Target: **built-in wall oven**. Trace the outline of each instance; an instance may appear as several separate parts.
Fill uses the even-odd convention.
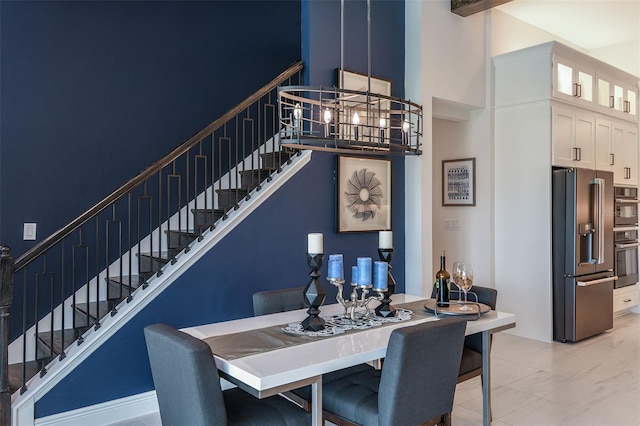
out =
[[[635,284],[639,279],[638,259],[640,242],[638,237],[638,189],[629,187],[615,187],[614,191],[615,195],[614,239],[615,249],[615,261],[614,270],[618,278],[614,284],[614,288],[619,288]]]

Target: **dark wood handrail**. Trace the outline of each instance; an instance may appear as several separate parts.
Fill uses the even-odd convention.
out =
[[[169,164],[175,159],[186,152],[205,137],[221,127],[225,123],[250,106],[287,79],[293,76],[303,68],[302,62],[298,61],[263,87],[197,133],[154,164],[141,172],[133,178],[65,226],[52,234],[16,259],[15,264],[15,271],[19,271],[51,247],[117,200],[126,193]]]

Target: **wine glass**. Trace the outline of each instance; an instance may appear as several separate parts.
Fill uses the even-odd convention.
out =
[[[461,276],[460,276],[458,271],[459,265],[462,262],[458,261],[453,262],[452,277],[450,283],[453,283],[457,288],[458,298],[459,302],[461,298],[460,294],[462,291],[457,282],[461,280]],[[449,289],[451,293],[451,289],[452,291],[451,285]]]
[[[456,284],[464,293],[464,303],[459,310],[466,311],[474,310],[467,305],[467,292],[472,288],[473,282],[473,270],[471,264],[467,262],[458,262],[454,271],[454,275]]]

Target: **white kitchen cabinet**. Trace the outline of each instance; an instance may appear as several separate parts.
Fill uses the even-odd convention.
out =
[[[595,68],[589,65],[570,60],[560,55],[554,55],[553,70],[554,75],[552,88],[554,97],[560,99],[581,105],[593,105],[595,100],[594,94],[595,80]]]
[[[628,313],[629,309],[638,305],[639,301],[638,288],[636,283],[635,285],[623,287],[618,289],[614,289],[613,302],[613,307],[614,317]]]
[[[558,106],[552,107],[553,115],[553,157],[552,164],[556,166],[590,168],[595,168],[595,119],[593,115],[577,112],[571,109]]]
[[[605,119],[600,117],[596,117],[595,122],[595,139],[596,161],[596,170],[612,171],[613,173],[616,159],[612,138],[612,124],[611,120]],[[621,162],[623,158],[619,157],[617,161]]]
[[[635,121],[638,117],[638,97],[637,88],[635,84],[631,82],[624,82],[619,79],[615,79],[605,72],[598,72],[596,76],[596,81],[597,105],[602,112],[621,118],[629,118]]]
[[[638,186],[638,168],[639,164],[638,155],[638,134],[637,127],[629,123],[614,121],[612,125],[612,141],[614,152],[614,183],[617,185],[634,186]]]

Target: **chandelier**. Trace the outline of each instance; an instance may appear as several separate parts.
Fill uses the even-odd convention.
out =
[[[370,34],[370,0],[367,0],[368,58],[367,91],[361,91],[334,87],[330,88],[301,86],[283,86],[278,88],[279,118],[279,136],[282,147],[354,154],[363,153],[369,155],[421,155],[422,117],[422,106],[415,103],[383,94],[371,92]],[[343,52],[344,0],[341,0],[341,52],[340,81],[344,82]]]

